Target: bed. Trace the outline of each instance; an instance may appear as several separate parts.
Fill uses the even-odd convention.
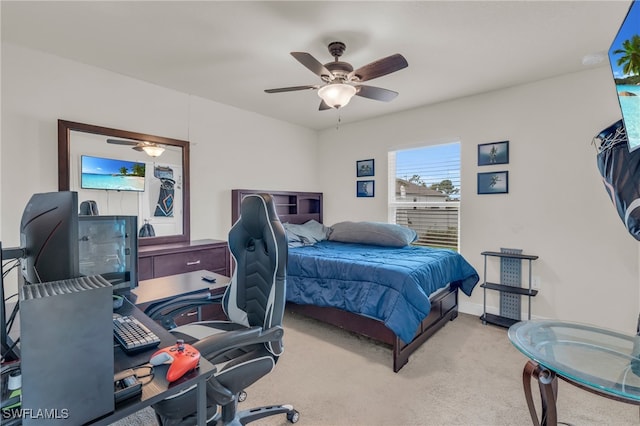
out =
[[[360,243],[358,237],[352,241],[353,225],[348,222],[349,227],[339,228],[337,223],[331,230],[336,239],[341,231],[345,241],[325,240],[321,238],[302,244],[290,244],[287,272],[287,309],[390,345],[393,353],[393,369],[396,373],[408,362],[410,355],[438,330],[458,316],[458,289],[469,296],[479,279],[477,272],[462,256],[450,250],[434,249],[390,243],[396,246],[384,246]],[[322,228],[322,194],[308,192],[232,190],[232,219],[236,220],[242,198],[249,193],[268,192],[274,197],[280,219],[291,236],[294,226],[315,222]],[[376,232],[366,232],[370,236]]]

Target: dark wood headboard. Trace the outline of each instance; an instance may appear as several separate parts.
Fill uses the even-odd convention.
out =
[[[235,189],[232,192],[232,225],[236,222],[240,214],[241,201],[246,195],[258,193],[268,193],[273,197],[276,204],[276,210],[281,222],[286,223],[302,224],[312,219],[322,223],[323,219],[323,194],[318,192],[271,191],[267,190],[257,190]]]

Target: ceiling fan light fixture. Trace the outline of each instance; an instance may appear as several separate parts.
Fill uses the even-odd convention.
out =
[[[142,149],[146,154],[152,157],[159,157],[165,150],[164,148],[156,145],[150,145],[148,146],[143,146]]]
[[[318,96],[329,106],[336,109],[346,106],[350,100],[356,93],[356,88],[352,85],[341,83],[332,83],[321,87],[318,91]]]

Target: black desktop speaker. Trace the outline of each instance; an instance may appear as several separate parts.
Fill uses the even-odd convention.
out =
[[[23,424],[82,424],[114,411],[114,362],[112,308],[112,285],[98,275],[37,284],[20,285],[20,324],[22,387]]]

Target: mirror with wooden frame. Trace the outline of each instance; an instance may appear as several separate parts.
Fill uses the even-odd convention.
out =
[[[77,191],[80,205],[84,201],[94,201],[100,215],[133,215],[138,217],[138,231],[146,223],[152,225],[155,236],[139,236],[139,245],[147,245],[186,242],[190,240],[189,155],[189,142],[181,140],[62,120],[58,120],[58,187],[60,191]]]

